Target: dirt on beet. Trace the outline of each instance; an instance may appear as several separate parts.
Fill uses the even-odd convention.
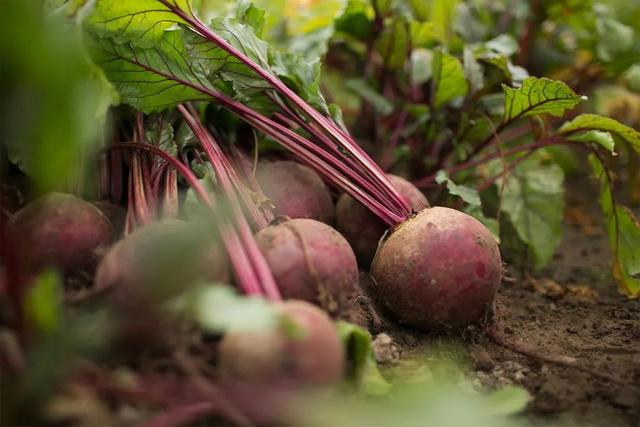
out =
[[[430,357],[440,352],[470,368],[467,377],[475,386],[489,389],[512,385],[525,387],[532,397],[526,416],[533,423],[557,423],[562,426],[607,426],[635,427],[640,425],[640,300],[630,300],[617,292],[610,273],[611,255],[595,202],[596,196],[582,192],[584,181],[570,183],[566,203],[565,228],[563,241],[554,259],[547,268],[534,274],[523,272],[514,266],[507,266],[505,280],[498,294],[493,317],[483,326],[473,326],[449,336],[421,334],[394,326],[379,314],[373,313],[365,297],[359,298],[348,316],[366,326],[378,337],[374,342],[375,355],[386,367],[383,371],[387,377],[400,376],[410,380],[426,374]],[[373,284],[364,272],[360,277],[364,288]]]

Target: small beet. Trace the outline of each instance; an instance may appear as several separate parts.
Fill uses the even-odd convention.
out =
[[[92,273],[99,259],[100,252],[110,245],[114,238],[114,228],[105,215],[92,204],[70,194],[58,193],[50,193],[35,200],[14,214],[6,225],[6,230],[12,241],[17,242],[18,250],[25,263],[25,267],[31,271],[37,271],[47,267],[57,267],[66,275],[73,275],[83,272]]]
[[[152,289],[161,294],[180,291],[197,280],[225,283],[229,281],[230,275],[226,256],[215,238],[202,238],[207,235],[199,226],[185,221],[168,219],[143,226],[115,244],[103,258],[96,272],[94,288],[98,291],[112,289],[121,290],[124,295]]]
[[[271,201],[275,207],[276,214],[296,218],[311,218],[329,224],[333,223],[334,209],[332,199],[326,186],[318,174],[306,166],[290,161],[276,161],[259,163],[256,172],[256,178],[264,193]]]
[[[351,291],[358,288],[358,271],[355,256],[347,241],[335,229],[321,222],[309,219],[294,219],[278,225],[267,226],[256,234],[256,241],[270,268],[284,298],[291,299],[298,299],[318,304],[331,313],[341,310],[348,302],[341,299]]]
[[[381,245],[372,263],[372,275],[374,282],[371,291],[376,302],[382,309],[401,323],[425,330],[435,330],[463,326],[478,320],[492,304],[501,280],[502,266],[498,245],[488,229],[473,217],[453,209],[441,207],[434,207],[425,209],[398,226]]]
[[[364,206],[349,195],[345,193],[339,199],[336,205],[336,229],[345,237],[352,247],[360,264],[365,267],[369,266],[377,250],[379,241],[388,227],[385,223],[378,218]],[[428,201],[418,188],[405,179],[395,175],[387,174],[390,181],[404,199],[408,201],[413,211],[417,212],[428,206]]]
[[[290,382],[303,385],[324,385],[338,381],[342,376],[344,368],[344,349],[333,323],[326,313],[307,302],[291,300],[278,304],[277,311],[293,323],[295,330],[294,336],[287,332],[291,327],[282,325],[274,330],[264,331],[227,333],[218,347],[218,360],[221,373],[228,379],[260,383],[276,381]]]

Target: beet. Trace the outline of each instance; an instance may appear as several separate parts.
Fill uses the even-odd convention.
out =
[[[380,239],[389,227],[364,206],[349,195],[345,193],[339,199],[336,205],[336,229],[345,237],[352,247],[360,264],[368,268],[376,252]],[[428,201],[418,188],[405,179],[395,175],[387,174],[388,178],[403,198],[407,200],[413,210],[417,212],[428,206]]]
[[[378,306],[401,323],[425,330],[435,330],[466,325],[479,319],[491,304],[501,281],[502,264],[497,243],[487,228],[474,218],[456,210],[442,207],[434,207],[423,210],[394,229],[378,250],[372,264],[372,275],[375,283],[371,291]]]
[[[70,194],[51,193],[40,197],[27,205],[13,215],[6,225],[6,230],[12,241],[17,242],[19,252],[28,270],[35,272],[47,267],[57,267],[67,276],[88,272],[92,274],[99,259],[100,253],[111,244],[114,238],[114,228],[105,215],[92,204]]]
[[[96,273],[94,286],[97,291],[117,288],[125,295],[146,289],[154,289],[160,293],[181,291],[187,286],[198,280],[222,283],[229,282],[230,276],[227,259],[214,235],[210,240],[200,226],[184,221],[169,219],[144,225],[114,245],[103,258]]]
[[[311,218],[329,224],[333,223],[334,207],[328,189],[318,174],[306,166],[290,161],[276,161],[259,163],[256,172],[256,178],[264,193],[271,201],[275,207],[276,215],[283,215],[292,218]]]
[[[97,201],[92,203],[109,219],[113,226],[115,230],[117,235],[121,235],[124,230],[127,215],[127,211],[124,207],[105,201]]]
[[[260,383],[276,381],[282,381],[305,385],[320,385],[332,383],[340,379],[344,369],[345,351],[332,321],[322,310],[306,302],[290,300],[276,305],[277,310],[295,327],[293,337],[290,330],[292,325],[281,324],[276,330],[244,332],[232,332],[225,335],[218,348],[218,360],[221,374],[228,379]]]
[[[343,300],[351,290],[358,288],[358,270],[355,256],[347,241],[333,228],[321,222],[309,219],[294,219],[278,225],[267,226],[256,234],[256,241],[272,272],[283,297],[287,299],[299,299],[318,304],[329,312],[334,313],[352,302]]]

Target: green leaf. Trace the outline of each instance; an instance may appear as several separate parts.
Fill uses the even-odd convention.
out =
[[[25,296],[24,303],[24,310],[33,327],[38,331],[44,333],[48,333],[57,330],[61,324],[62,318],[62,280],[59,274],[53,270],[49,270],[40,274],[28,290]]]
[[[472,216],[482,223],[491,233],[498,244],[500,243],[500,224],[498,220],[485,216],[481,206],[477,205],[468,205],[464,210],[464,212]]]
[[[630,89],[636,92],[640,92],[640,63],[632,65],[624,74],[624,77],[628,84]]]
[[[174,139],[174,130],[172,125],[166,114],[154,114],[148,118],[145,124],[145,142],[160,148],[164,151],[175,156],[177,153],[177,148]]]
[[[100,65],[109,79],[118,91],[123,101],[146,113],[150,113],[174,106],[182,102],[197,100],[207,100],[211,98],[196,87],[208,90],[214,89],[207,79],[207,72],[197,63],[193,62],[183,40],[181,30],[170,30],[164,32],[161,38],[153,48],[144,49],[133,45],[131,43],[119,44],[108,38],[91,38],[91,46],[95,62]]]
[[[133,17],[130,25],[121,23],[124,6],[108,8],[110,1],[105,1],[90,21],[87,27],[95,59],[105,70],[126,102],[145,112],[158,111],[184,101],[209,99],[205,92],[215,89],[228,93],[245,104],[259,111],[270,111],[274,108],[273,103],[265,94],[271,87],[239,60],[217,46],[192,31],[184,29],[174,22],[159,33],[150,21],[157,20],[160,24],[167,12],[162,9],[153,9],[145,2],[131,6]],[[245,19],[248,8],[239,18],[225,17],[213,19],[210,24],[211,30],[265,69],[269,69],[267,44],[256,36],[251,20]]]
[[[411,45],[414,50],[420,47],[425,47],[432,43],[435,37],[434,34],[434,27],[432,22],[427,22],[409,21],[409,31],[410,35]]]
[[[359,327],[344,321],[338,321],[336,325],[339,334],[346,350],[349,369],[347,373],[347,378],[355,383],[356,385],[364,394],[372,396],[381,396],[386,394],[390,391],[391,386],[382,376],[378,369],[373,353],[371,345],[371,336],[367,331]]]
[[[542,114],[550,114],[556,116],[562,116],[566,110],[573,108],[584,99],[572,91],[565,83],[544,78],[539,78],[531,77],[524,80],[522,86],[516,89],[503,85],[503,89],[505,94],[505,113],[503,122],[507,123],[523,117],[534,116]]]
[[[119,44],[129,43],[142,48],[150,48],[154,46],[164,38],[163,33],[173,27],[178,23],[183,23],[182,19],[172,12],[158,0],[137,0],[133,1],[119,0],[97,0],[94,11],[86,23],[87,27],[94,33],[104,37],[109,37]],[[189,0],[171,0],[183,10],[189,10]]]
[[[409,38],[407,32],[407,23],[399,17],[392,21],[390,25],[386,27],[376,41],[375,46],[376,50],[383,58],[385,68],[393,69],[404,67],[409,42]]]
[[[321,63],[319,59],[311,61],[305,59],[302,55],[280,52],[276,52],[273,56],[273,70],[286,84],[306,101],[321,112],[328,114],[328,107],[325,99],[321,92],[320,84],[321,74]]]
[[[517,233],[520,240],[526,244],[532,249],[535,267],[540,268],[546,265],[555,252],[562,238],[562,226],[564,207],[564,171],[554,163],[544,163],[538,155],[525,161],[511,173],[504,183],[504,190],[500,209],[507,214]],[[502,187],[504,179],[499,179],[496,184],[498,188]]]
[[[431,51],[427,49],[419,48],[412,50],[410,59],[411,63],[411,77],[414,85],[420,85],[431,79],[433,74],[432,64],[433,56]]]
[[[463,54],[463,60],[464,72],[466,79],[469,83],[470,87],[473,92],[476,92],[480,90],[484,87],[484,76],[482,68],[476,59],[471,49],[465,47]]]
[[[640,153],[640,132],[619,122],[614,119],[594,114],[583,114],[566,123],[559,129],[560,133],[565,134],[583,131],[596,131],[609,132],[615,134],[629,143],[636,151]]]
[[[362,79],[351,79],[347,81],[346,86],[353,92],[369,102],[380,115],[385,116],[391,114],[394,108],[392,103],[387,99],[376,91]]]
[[[610,178],[599,159],[592,155],[590,161],[594,175],[600,181],[600,204],[606,223],[606,228],[610,246],[613,253],[613,264],[612,269],[613,277],[617,281],[620,291],[631,297],[636,298],[640,296],[640,247],[640,222],[630,210],[623,206],[614,203],[615,199],[611,191]]]
[[[453,36],[453,24],[456,18],[456,10],[459,0],[433,0],[430,11],[430,20],[433,24],[433,29],[435,37],[445,44],[449,44]]]
[[[618,21],[612,16],[604,5],[595,5],[597,12],[596,27],[597,39],[596,52],[599,58],[604,61],[613,61],[617,55],[626,51],[632,48],[634,43],[634,32],[632,28]]]
[[[0,113],[1,144],[7,148],[9,159],[32,179],[34,194],[56,191],[81,193],[86,179],[93,179],[94,168],[88,168],[86,161],[94,157],[101,144],[101,132],[106,121],[108,108],[119,101],[117,93],[105,78],[101,70],[92,63],[82,43],[82,35],[77,26],[61,14],[52,14],[44,19],[38,2],[3,2],[2,10],[4,37],[0,37],[0,81],[3,88],[0,98]]]
[[[240,296],[230,287],[218,285],[202,285],[191,295],[195,318],[202,328],[211,333],[222,333],[232,331],[256,331],[274,329],[279,325],[279,316],[272,305],[262,298],[249,298]]]
[[[591,130],[592,131],[588,131],[569,135],[567,138],[572,141],[583,142],[592,142],[599,145],[604,148],[611,153],[615,155],[615,143],[613,138],[610,132],[607,132]]]
[[[503,34],[491,40],[490,40],[485,43],[485,47],[493,52],[494,52],[508,58],[514,54],[518,51],[518,44],[514,37],[507,34]]]
[[[433,86],[434,106],[440,107],[457,97],[464,96],[468,93],[469,86],[466,80],[461,62],[456,58],[440,50],[435,52],[433,63]]]
[[[334,26],[336,30],[353,36],[358,39],[363,40],[369,35],[372,28],[371,18],[373,14],[373,9],[369,1],[363,0],[349,0],[349,1],[343,15],[336,19]]]
[[[174,138],[174,130],[168,114],[163,114],[157,113],[147,118],[145,125],[145,142],[159,148],[163,151],[175,157],[178,153],[178,147]],[[155,164],[160,165],[165,164],[164,160],[155,156],[154,159]]]
[[[525,389],[517,387],[505,387],[483,397],[488,413],[494,416],[504,416],[513,415],[521,412],[525,409],[531,398],[529,394]]]
[[[436,175],[435,179],[438,184],[447,183],[447,189],[451,195],[458,196],[465,202],[473,206],[480,206],[481,204],[480,196],[475,189],[467,186],[455,184],[447,175],[446,171],[440,170]]]

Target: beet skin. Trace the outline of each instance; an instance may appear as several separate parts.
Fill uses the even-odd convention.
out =
[[[276,309],[294,325],[284,324],[274,330],[249,332],[232,332],[225,335],[218,348],[218,361],[222,375],[227,379],[257,383],[280,381],[303,385],[322,385],[335,382],[342,377],[345,357],[343,346],[332,321],[322,310],[306,302],[289,300],[279,304]],[[295,330],[293,335],[290,331],[292,325]]]
[[[84,272],[92,273],[103,250],[111,244],[114,238],[114,228],[105,215],[92,204],[70,194],[58,193],[50,193],[35,200],[14,214],[6,225],[7,234],[16,245],[26,268],[33,273],[47,267],[57,267],[66,275],[72,275]]]
[[[478,320],[491,305],[501,280],[502,265],[498,245],[488,229],[474,218],[456,210],[442,207],[434,207],[425,209],[398,226],[381,245],[373,261],[371,272],[375,283],[371,290],[377,305],[399,322],[423,330],[434,330],[463,326]]]
[[[380,238],[389,227],[359,202],[347,194],[343,194],[339,199],[336,205],[336,229],[345,237],[352,247],[360,264],[364,267],[368,268],[376,252]],[[389,179],[394,187],[409,204],[413,211],[417,212],[428,206],[428,201],[418,188],[403,178],[394,175],[388,174]]]
[[[334,207],[328,189],[318,174],[306,166],[290,161],[276,161],[259,163],[256,172],[256,179],[265,194],[271,201],[275,207],[275,214],[293,218],[311,218],[329,224],[333,223]]]
[[[321,222],[309,219],[294,219],[278,225],[269,226],[256,233],[256,241],[270,268],[284,298],[291,299],[299,299],[318,304],[332,314],[350,302],[340,300],[342,296],[350,294],[353,289],[358,287],[358,270],[355,256],[347,241],[333,228]]]
[[[200,280],[223,283],[228,282],[230,277],[227,259],[218,241],[213,238],[209,239],[201,227],[185,221],[169,219],[151,223],[138,229],[114,245],[103,258],[97,270],[95,278],[95,290],[102,291],[114,288],[120,290],[121,294],[130,296],[137,292],[146,293],[146,290],[153,290],[160,294],[180,292],[195,281]]]

